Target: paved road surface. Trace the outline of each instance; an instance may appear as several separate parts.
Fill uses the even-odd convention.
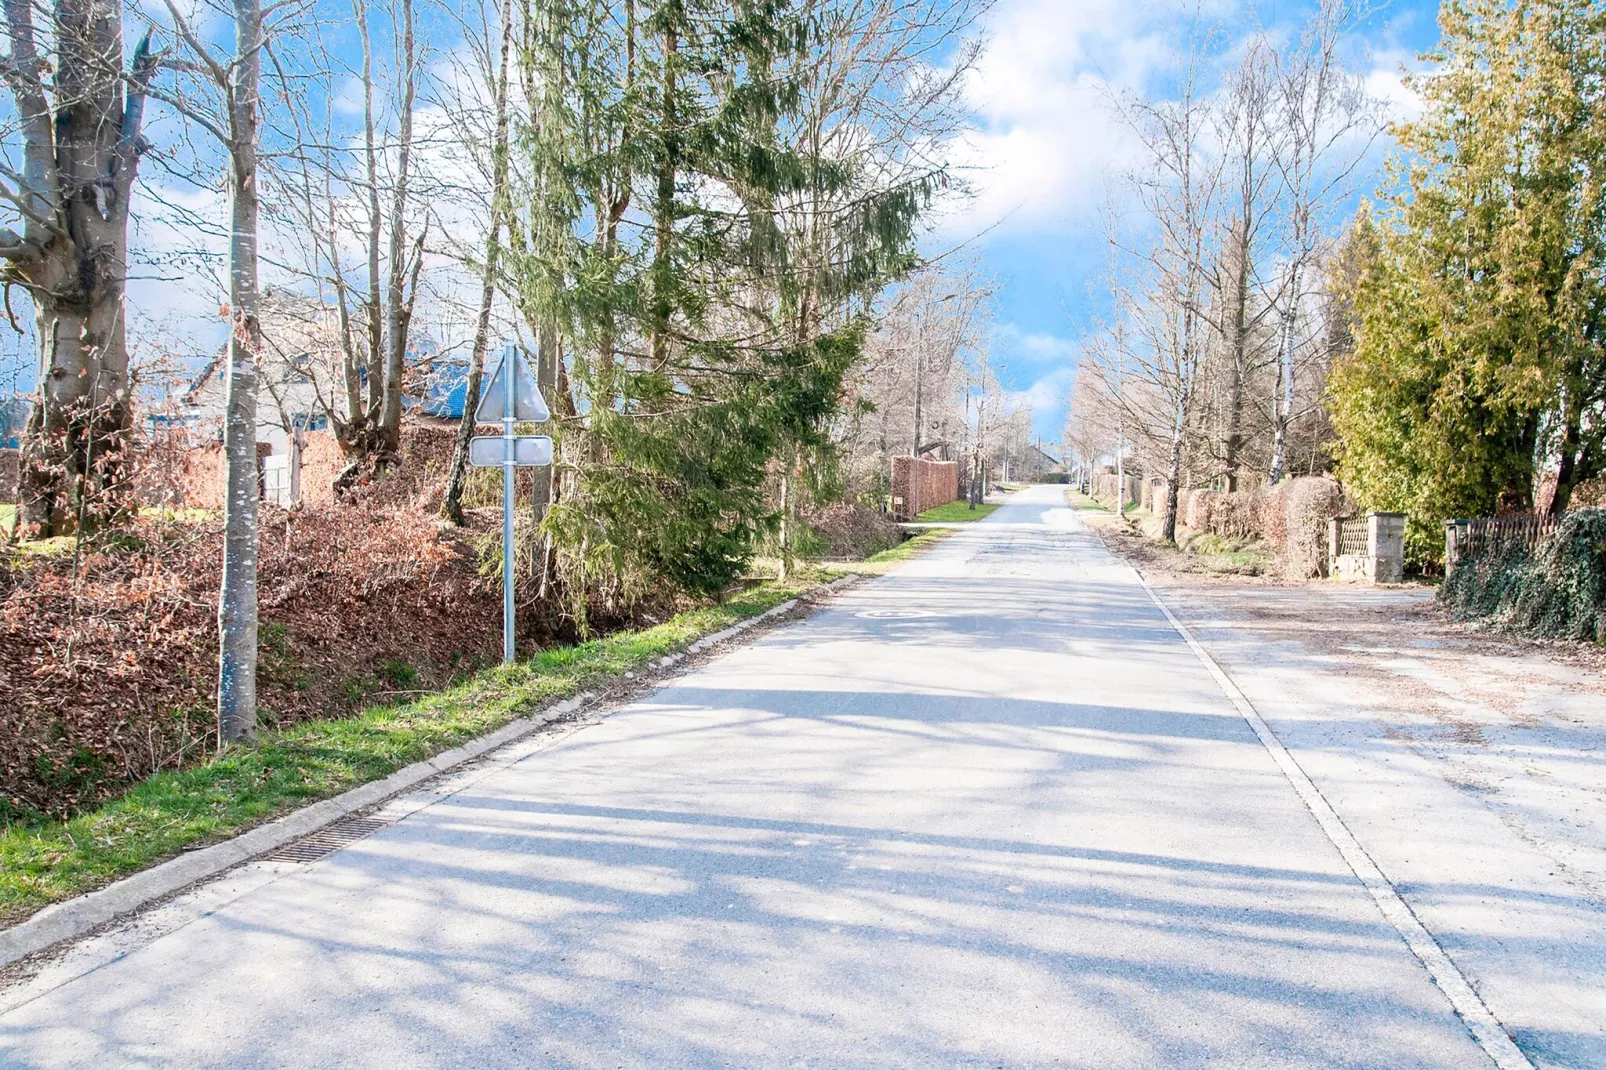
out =
[[[1491,1065],[1426,972],[1387,922],[1251,731],[1126,568],[1101,549],[1051,487],[1038,488],[889,577],[855,587],[806,622],[777,630],[519,762],[410,803],[412,814],[316,864],[258,863],[171,908],[189,920],[125,934],[92,970],[60,968],[0,1019],[0,1064],[51,1065],[711,1067],[715,1066],[1430,1067],[1460,1070]]]

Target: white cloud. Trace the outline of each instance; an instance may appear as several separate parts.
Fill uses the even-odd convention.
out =
[[[1007,392],[1011,400],[1030,407],[1033,415],[1033,433],[1048,441],[1057,441],[1061,434],[1080,347],[1076,340],[1048,333],[1026,331],[1012,323],[1003,323],[995,330],[993,341],[995,354],[1011,380],[1030,383],[1025,388]]]
[[[1413,121],[1421,115],[1424,103],[1420,93],[1406,84],[1404,78],[1405,73],[1420,71],[1422,67],[1414,52],[1402,49],[1392,49],[1374,54],[1372,67],[1364,74],[1364,84],[1367,94],[1382,102],[1388,118],[1392,121]]]
[[[1069,396],[1075,373],[1073,367],[1060,367],[1035,379],[1024,389],[1005,392],[1007,399],[1014,404],[1028,406],[1032,414],[1032,433],[1046,442],[1058,442],[1064,428]]]
[[[994,346],[1000,360],[1011,368],[1039,368],[1051,365],[1073,365],[1081,349],[1074,340],[1048,333],[1024,331],[1014,323],[1003,323],[994,331]]]
[[[976,189],[976,199],[941,221],[945,237],[965,237],[996,226],[1003,230],[1069,231],[1098,207],[1107,177],[1137,159],[1135,140],[1111,107],[1112,97],[1143,84],[1167,55],[1177,16],[1174,8],[1144,0],[1004,0],[992,14],[988,44],[966,89],[975,116],[970,134],[958,148],[958,167]]]

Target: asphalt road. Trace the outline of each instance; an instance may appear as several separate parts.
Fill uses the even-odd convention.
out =
[[[0,1064],[18,1065],[714,1067],[718,1066],[1431,1067],[1459,1070],[1492,1065],[1244,721],[1125,566],[1109,556],[1050,487],[1037,488],[888,577],[854,587],[806,621],[773,631],[519,761],[407,802],[408,815],[316,863],[258,862],[168,908],[165,919],[102,938],[96,957],[48,971],[0,1019]]]

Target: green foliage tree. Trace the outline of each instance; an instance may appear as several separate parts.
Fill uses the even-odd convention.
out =
[[[865,327],[849,300],[871,294],[910,265],[913,226],[938,177],[862,192],[849,207],[802,228],[791,225],[795,206],[826,191],[858,190],[856,171],[793,136],[801,108],[800,75],[819,46],[819,22],[793,0],[546,0],[526,7],[529,32],[523,58],[530,109],[520,165],[532,213],[510,233],[511,259],[526,316],[561,325],[566,351],[556,412],[564,426],[564,492],[546,517],[565,589],[583,622],[587,591],[626,601],[663,585],[703,595],[728,587],[779,518],[764,493],[772,469],[789,470],[800,451],[822,449],[847,369],[859,358]]]
[[[1606,179],[1606,9],[1586,0],[1448,0],[1441,11],[1442,44],[1426,57],[1434,68],[1413,80],[1426,105],[1420,119],[1396,128],[1399,146],[1377,217],[1362,214],[1350,235],[1346,260],[1363,265],[1349,295],[1355,348],[1335,366],[1329,389],[1341,472],[1363,505],[1411,513],[1411,546],[1418,559],[1435,557],[1444,518],[1532,508],[1538,467],[1554,468],[1559,482],[1550,509],[1563,511],[1576,485],[1606,470],[1606,278],[1606,228],[1601,185]]]

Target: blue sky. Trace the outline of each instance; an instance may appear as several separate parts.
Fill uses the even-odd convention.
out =
[[[975,189],[974,199],[945,213],[927,243],[933,253],[966,244],[997,283],[997,324],[992,346],[1006,386],[1031,399],[1036,433],[1051,442],[1059,439],[1082,333],[1099,307],[1094,287],[1103,261],[1098,215],[1120,173],[1134,158],[1132,138],[1110,112],[1110,93],[1144,88],[1166,67],[1193,16],[1220,29],[1223,52],[1258,25],[1275,34],[1291,32],[1308,16],[1312,0],[1258,5],[1241,0],[998,0],[985,25],[988,44],[967,92],[973,115],[970,134],[960,151],[960,169]],[[130,284],[132,338],[187,338],[183,347],[207,352],[223,332],[216,310],[221,291],[211,280],[170,266]],[[1397,73],[1436,40],[1436,0],[1396,0],[1377,9],[1355,32],[1350,59],[1377,95],[1401,97]],[[0,394],[12,388],[32,389],[33,345],[5,330],[0,345]],[[183,186],[149,166],[141,178],[202,216],[221,216],[220,192]],[[170,235],[149,212],[136,225],[135,242],[162,253],[196,244],[196,235]],[[159,107],[152,116],[153,133],[172,126]],[[220,235],[201,241],[221,253]]]
[[[1060,437],[1080,337],[1099,303],[1088,287],[1097,285],[1104,258],[1098,217],[1113,179],[1133,157],[1131,139],[1109,112],[1109,92],[1144,87],[1178,46],[1194,5],[1156,0],[999,0],[988,21],[989,41],[969,98],[975,114],[966,170],[978,193],[973,203],[943,222],[930,241],[934,250],[970,239],[998,284],[998,322],[993,351],[1004,365],[1006,386],[1031,395],[1036,432],[1051,442]],[[1379,97],[1404,100],[1397,73],[1437,40],[1437,0],[1397,0],[1374,11],[1353,36],[1351,62]],[[1232,0],[1210,0],[1201,7],[1204,22],[1219,27],[1227,42],[1260,25],[1273,33],[1292,32],[1310,13],[1309,3],[1253,5]]]

